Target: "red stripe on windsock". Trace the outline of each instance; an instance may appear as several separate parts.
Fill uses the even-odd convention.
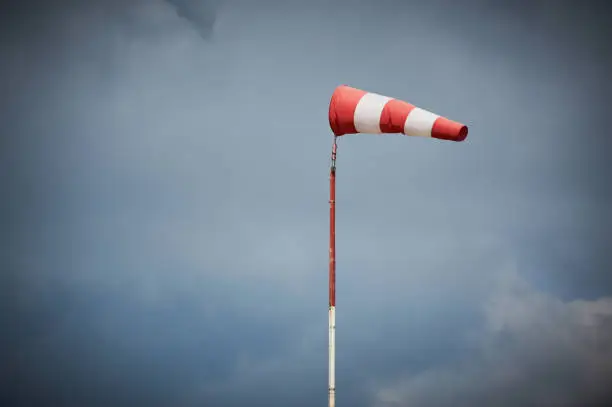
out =
[[[461,141],[465,140],[468,134],[468,130],[467,126],[457,122],[448,119],[443,117],[439,117],[434,123],[432,127],[431,136],[434,138],[446,140],[457,141]]]
[[[403,133],[404,129],[404,125],[409,114],[414,108],[414,106],[406,102],[395,99],[388,101],[382,111],[380,119],[380,128],[383,133]]]
[[[357,133],[354,122],[354,114],[358,103],[367,92],[343,85],[340,85],[335,91],[332,96],[329,107],[329,121],[331,129],[336,136],[341,136],[345,134],[352,134]]]

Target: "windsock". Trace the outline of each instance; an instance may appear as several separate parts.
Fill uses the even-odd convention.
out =
[[[467,137],[468,129],[465,125],[448,119],[400,100],[350,87],[342,84],[334,90],[329,107],[329,120],[331,129],[336,136],[340,136],[348,134],[364,133],[373,134],[400,133],[410,136],[417,136],[456,141],[463,141]]]

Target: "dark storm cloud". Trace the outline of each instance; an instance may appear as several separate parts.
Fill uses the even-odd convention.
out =
[[[216,18],[217,10],[222,2],[222,0],[166,0],[175,7],[178,15],[183,18],[192,23],[202,37],[206,39],[211,37],[212,35]]]
[[[586,405],[608,398],[603,381],[610,371],[610,257],[606,247],[611,229],[607,118],[610,58],[603,44],[609,29],[603,10],[544,1],[501,6],[481,1],[227,1],[221,10],[211,2],[142,1],[126,2],[21,2],[2,17],[2,172],[2,273],[0,277],[0,404],[10,407],[37,404],[76,406],[324,405],[326,396],[327,162],[330,144],[326,105],[334,86],[344,83],[401,98],[471,125],[470,137],[465,144],[360,136],[340,140],[338,178],[338,403],[359,407],[422,404],[427,406],[559,403]],[[216,42],[203,41],[175,12],[180,11],[208,39],[214,27]]]

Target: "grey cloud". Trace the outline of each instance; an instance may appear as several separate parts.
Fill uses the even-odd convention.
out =
[[[197,30],[203,38],[207,39],[212,37],[218,10],[223,0],[166,0],[175,7],[177,14],[191,23]]]
[[[526,304],[553,316],[554,325],[590,333],[568,310],[567,302],[610,295],[607,242],[609,229],[608,134],[603,110],[609,59],[600,51],[607,20],[590,15],[588,28],[563,9],[545,21],[534,12],[534,24],[523,26],[501,9],[491,11],[477,2],[237,0],[225,3],[213,41],[203,41],[166,1],[41,2],[41,13],[16,13],[17,24],[2,24],[2,84],[2,157],[0,325],[7,328],[0,339],[0,404],[12,407],[47,402],[57,406],[220,405],[324,405],[326,396],[327,172],[330,142],[326,105],[334,86],[344,83],[401,98],[471,125],[471,135],[465,144],[451,144],[394,137],[355,136],[341,139],[338,176],[338,401],[356,407],[368,406],[380,389],[389,388],[399,400],[432,397],[426,372],[438,372],[451,384],[457,381],[454,371],[466,368],[460,394],[489,394],[473,380],[488,375],[490,349],[518,358],[543,347],[505,307],[482,308],[486,298],[506,298],[511,310]],[[549,334],[551,352],[534,361],[536,370],[549,364],[589,372],[591,352],[574,353],[578,340],[570,332],[567,355],[551,351],[558,343]],[[498,264],[511,261],[535,290],[511,291],[521,284],[511,278],[494,294]],[[498,379],[486,383],[500,386],[499,398],[523,388],[534,398],[542,392],[529,383]],[[397,381],[400,377],[423,378],[425,391]],[[465,364],[467,354],[482,360],[473,367]],[[508,321],[504,334],[491,320]],[[533,371],[528,363],[511,367]],[[596,387],[584,399],[598,397]],[[182,5],[187,12],[198,2]]]
[[[513,272],[499,273],[498,281],[487,300],[482,305],[486,323],[482,330],[471,334],[476,350],[458,362],[430,369],[407,377],[395,384],[380,391],[376,405],[382,407],[419,405],[429,407],[483,405],[510,406],[577,406],[605,406],[612,396],[606,378],[612,370],[612,298],[608,297],[591,301],[579,300],[566,302],[537,290]]]

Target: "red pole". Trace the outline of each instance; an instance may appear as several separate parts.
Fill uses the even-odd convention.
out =
[[[330,171],[330,229],[329,252],[329,307],[335,307],[335,195],[336,173],[336,156],[337,146],[335,138],[332,150],[332,159]]]
[[[332,148],[330,175],[330,229],[329,252],[329,365],[328,406],[335,407],[335,278],[335,267],[336,263],[335,254],[335,192],[336,170],[336,157],[337,147],[336,138],[335,136]]]

